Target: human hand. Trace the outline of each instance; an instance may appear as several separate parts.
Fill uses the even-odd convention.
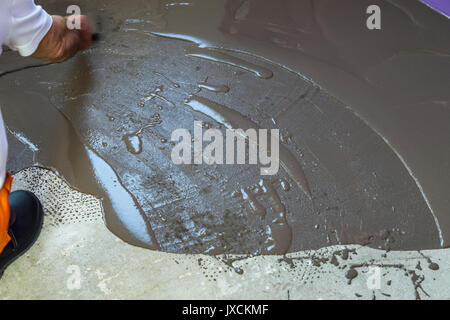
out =
[[[49,31],[40,43],[36,51],[32,56],[39,59],[50,62],[62,62],[74,56],[79,51],[84,50],[92,44],[92,36],[91,27],[86,16],[70,16],[66,17],[56,16],[52,16],[53,22],[52,26]],[[80,18],[80,29],[69,29],[67,21],[76,18]]]

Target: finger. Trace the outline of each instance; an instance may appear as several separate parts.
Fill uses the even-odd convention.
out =
[[[80,27],[81,31],[90,32],[88,33],[92,32],[92,29],[90,24],[89,23],[87,16],[83,15],[79,17],[80,21]]]
[[[92,44],[92,28],[88,21],[88,20],[87,16],[80,16],[80,50],[84,50]]]
[[[89,47],[92,43],[92,34],[90,33],[81,31],[80,34],[80,44],[79,46],[80,50],[84,50]]]

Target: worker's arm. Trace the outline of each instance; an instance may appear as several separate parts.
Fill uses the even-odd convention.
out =
[[[80,29],[69,29],[66,18],[59,16],[50,16],[41,6],[37,6],[33,0],[0,0],[0,19],[0,42],[4,43],[14,50],[18,51],[23,56],[30,56],[51,62],[61,62],[70,58],[79,51],[85,49],[90,45],[92,40],[91,29],[87,20],[86,16],[78,16]]]

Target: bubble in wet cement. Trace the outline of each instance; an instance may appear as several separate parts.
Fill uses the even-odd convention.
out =
[[[345,276],[349,281],[348,282],[350,285],[351,283],[351,281],[358,276],[358,272],[356,270],[352,268],[353,269],[348,270]]]
[[[142,140],[139,136],[135,134],[130,134],[132,135],[124,135],[123,138],[122,138],[126,145],[127,150],[131,153],[136,155],[142,153],[143,147]]]
[[[440,270],[439,269],[439,265],[436,263],[433,262],[429,264],[429,269],[433,270],[434,271]]]

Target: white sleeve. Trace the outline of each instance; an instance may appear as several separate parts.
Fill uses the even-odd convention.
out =
[[[8,146],[6,138],[6,134],[5,130],[1,113],[1,109],[0,112],[0,190],[3,186],[6,173],[6,166],[8,151]]]
[[[0,0],[10,4],[9,7],[9,20],[10,18],[9,32],[6,38],[2,42],[12,49],[18,51],[23,56],[29,56],[35,52],[39,44],[52,26],[52,17],[44,11],[41,6],[36,6],[33,0]]]

